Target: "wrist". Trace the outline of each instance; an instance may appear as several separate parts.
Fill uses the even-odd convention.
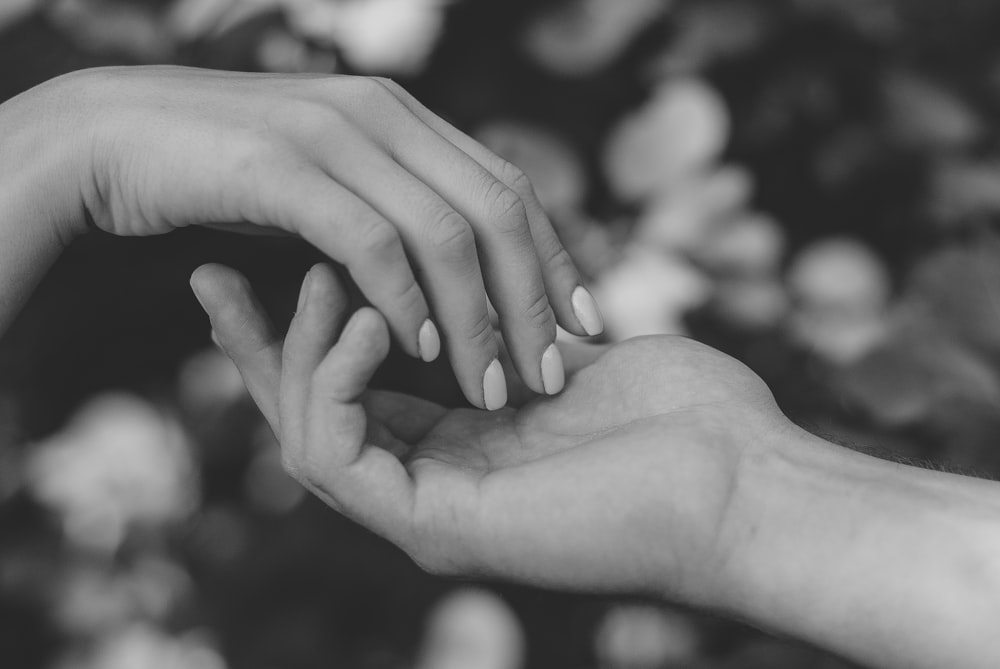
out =
[[[0,196],[7,214],[7,233],[13,232],[33,240],[36,246],[52,244],[60,248],[87,230],[83,195],[86,185],[92,181],[89,110],[83,76],[79,73],[71,73],[44,83],[0,104]]]
[[[860,662],[882,667],[963,666],[994,666],[968,662],[969,655],[995,659],[1000,651],[988,630],[1000,614],[1000,577],[995,558],[1000,549],[1000,494],[995,483],[902,465],[855,453],[790,426],[767,447],[745,459],[726,527],[725,558],[721,563],[715,607],[755,625],[805,640]]]

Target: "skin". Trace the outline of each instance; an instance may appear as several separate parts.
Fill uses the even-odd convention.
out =
[[[675,337],[642,338],[607,347],[564,347],[568,385],[559,396],[538,396],[537,354],[552,338],[510,323],[501,328],[511,347],[507,377],[518,406],[494,413],[437,406],[423,399],[373,390],[367,384],[388,350],[391,332],[413,347],[415,316],[392,301],[380,305],[382,283],[399,287],[410,276],[384,244],[350,246],[359,206],[388,211],[426,195],[433,170],[470,166],[453,149],[478,162],[476,147],[442,127],[421,168],[402,157],[402,137],[391,155],[378,142],[421,115],[381,82],[216,74],[168,68],[89,73],[59,80],[0,106],[0,333],[6,328],[43,273],[88,221],[116,234],[156,234],[187,225],[232,222],[243,230],[263,227],[300,234],[346,265],[364,289],[369,260],[382,272],[366,289],[374,305],[347,317],[344,293],[329,266],[308,273],[297,314],[284,338],[275,332],[243,276],[215,264],[198,269],[191,281],[216,333],[281,442],[286,469],[328,504],[397,544],[428,570],[442,575],[503,578],[540,586],[599,592],[636,592],[719,611],[873,666],[890,668],[993,667],[1000,665],[1000,566],[1000,485],[888,463],[836,447],[796,428],[780,413],[764,383],[742,364],[697,342]],[[477,374],[500,350],[491,331],[487,337],[442,307],[439,316],[462,384],[475,404],[483,404]],[[474,243],[461,253],[466,271],[478,261],[482,284],[505,321],[519,313],[501,305],[506,288],[490,254],[512,253],[476,227],[474,204],[467,202]],[[545,232],[536,232],[538,212],[524,205],[540,276],[557,317],[566,319],[572,282],[551,270]],[[327,161],[339,151],[357,169],[385,182],[386,155],[398,160],[392,188],[362,197],[339,181]],[[419,286],[432,304],[451,285],[457,265],[431,280],[436,264]],[[484,198],[484,187],[459,181],[462,192],[436,192],[459,211],[468,193]],[[306,144],[300,126],[344,141]],[[426,122],[406,140],[417,143],[440,122]],[[407,233],[401,216],[389,225],[402,239]]]
[[[210,316],[218,341],[234,360],[281,443],[286,469],[327,504],[398,545],[427,570],[446,576],[500,578],[544,587],[592,592],[639,593],[712,610],[809,642],[868,666],[889,668],[996,667],[1000,657],[994,622],[1000,618],[1000,486],[994,483],[889,463],[837,447],[797,428],[781,414],[765,384],[744,365],[713,349],[681,337],[646,337],[607,347],[578,346],[563,350],[569,376],[565,391],[557,397],[536,396],[519,406],[494,413],[441,407],[418,398],[370,389],[367,384],[389,349],[385,320],[371,308],[347,316],[343,291],[329,267],[318,266],[307,275],[298,310],[282,342],[242,276],[214,264],[196,271],[191,283]]]
[[[555,339],[556,323],[579,335],[587,335],[572,307],[572,295],[582,281],[522,173],[427,110],[392,81],[368,77],[259,75],[170,67],[85,70],[54,80],[0,105],[0,163],[6,231],[31,230],[18,247],[0,251],[0,301],[9,319],[59,251],[91,225],[118,236],[158,235],[191,225],[298,235],[344,266],[365,295],[385,316],[395,341],[412,356],[434,357],[419,349],[421,327],[435,322],[464,393],[473,406],[484,407],[484,373],[498,355],[488,304],[494,305],[517,372],[532,390],[543,393],[542,356]]]

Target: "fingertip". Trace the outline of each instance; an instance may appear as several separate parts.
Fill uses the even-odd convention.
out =
[[[499,360],[495,358],[486,369],[483,379],[483,398],[484,408],[489,411],[495,411],[500,409],[507,405],[508,394],[506,380],[502,365]]]
[[[602,334],[604,330],[604,320],[596,301],[593,296],[587,289],[580,285],[575,288],[571,297],[571,302],[574,314],[580,326],[587,336],[596,336]]]
[[[441,342],[440,335],[437,328],[430,319],[426,319],[420,329],[418,335],[418,352],[421,359],[425,362],[432,362],[439,357],[441,349]]]
[[[390,344],[388,326],[385,319],[379,311],[370,307],[363,307],[352,315],[344,329],[341,339],[341,343],[353,347],[363,347],[375,357],[383,358],[388,355]]]

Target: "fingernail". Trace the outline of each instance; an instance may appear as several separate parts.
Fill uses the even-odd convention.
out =
[[[212,328],[210,336],[211,340],[216,347],[221,351],[225,352],[221,342],[216,331]]]
[[[484,375],[483,387],[484,391],[484,403],[487,410],[494,411],[504,407],[507,401],[507,389],[505,376],[499,359],[494,359],[487,369]]]
[[[441,345],[440,337],[437,328],[430,319],[426,319],[422,325],[418,334],[418,352],[421,358],[425,362],[431,362],[437,359],[440,353]]]
[[[312,274],[311,270],[305,275],[298,300],[296,312],[302,311],[308,299],[312,278]]]
[[[559,393],[563,388],[565,384],[565,374],[564,367],[560,352],[556,344],[551,344],[543,355],[541,361],[541,366],[543,385],[546,394],[551,395]]]
[[[594,336],[601,334],[604,330],[604,322],[596,302],[590,292],[582,286],[578,286],[572,294],[571,301],[574,312],[580,324],[589,336]]]

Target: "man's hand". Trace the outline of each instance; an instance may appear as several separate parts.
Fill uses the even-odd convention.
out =
[[[519,408],[492,413],[464,409],[450,410],[414,397],[368,389],[368,382],[389,349],[386,323],[376,311],[365,308],[346,319],[344,296],[330,268],[318,266],[306,276],[299,308],[282,347],[241,276],[220,266],[206,266],[194,274],[193,286],[208,310],[218,339],[236,362],[280,440],[287,469],[327,503],[404,548],[419,564],[436,573],[501,577],[537,584],[573,589],[669,593],[694,602],[712,585],[725,537],[720,536],[744,451],[782,419],[765,385],[738,361],[685,338],[663,337],[634,340],[606,350],[575,351],[566,357],[574,362],[565,391],[557,397],[538,397]]]

